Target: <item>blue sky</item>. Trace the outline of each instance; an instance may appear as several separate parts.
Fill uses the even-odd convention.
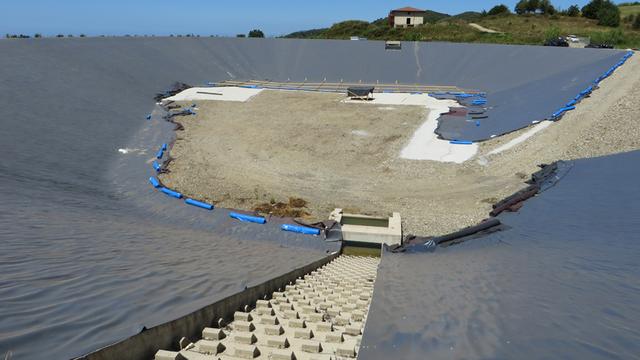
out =
[[[54,35],[59,33],[68,34],[106,35],[143,34],[167,35],[171,34],[230,35],[247,32],[253,28],[262,29],[267,36],[276,36],[299,30],[329,26],[333,23],[349,19],[373,20],[385,16],[390,9],[408,6],[454,14],[466,11],[488,9],[501,2],[496,0],[441,0],[437,1],[413,0],[400,1],[392,0],[317,0],[313,1],[273,0],[172,0],[19,0],[5,2],[0,13],[0,34],[14,33]],[[588,0],[551,0],[556,7],[565,8],[573,4],[584,5]],[[516,0],[502,2],[512,8]]]

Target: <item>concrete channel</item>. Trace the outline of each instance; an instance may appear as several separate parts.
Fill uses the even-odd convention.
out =
[[[232,323],[225,325],[221,318],[214,327],[206,327],[202,330],[201,339],[190,343],[186,338],[179,341],[180,351],[159,350],[155,355],[154,360],[272,359],[276,360],[356,358],[371,300],[379,258],[344,255],[300,278],[280,291],[273,292],[269,299],[257,300],[254,308],[234,312]]]
[[[334,253],[321,260],[217,302],[186,316],[141,332],[134,336],[79,358],[89,360],[135,359],[178,360],[272,359],[325,360],[357,357],[371,300],[380,259],[375,257],[344,255]]]

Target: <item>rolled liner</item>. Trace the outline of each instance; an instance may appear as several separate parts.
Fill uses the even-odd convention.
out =
[[[475,234],[501,224],[500,220],[496,218],[491,218],[477,225],[468,227],[456,232],[442,236],[431,239],[433,243],[438,245],[444,243],[464,237]]]
[[[247,215],[233,212],[230,212],[229,215],[232,218],[245,222],[251,222],[261,224],[265,224],[267,220],[263,217]]]
[[[321,234],[319,229],[300,226],[287,224],[282,224],[281,227],[282,230],[287,231],[305,234],[312,235],[317,235]]]
[[[154,161],[152,165],[154,169],[158,172],[160,172],[162,168],[158,163]]]
[[[157,152],[156,157],[157,159],[161,159],[163,157],[164,151],[162,148]]]
[[[182,198],[182,194],[173,190],[169,189],[165,187],[163,187],[159,190],[169,196],[174,197],[179,199]]]
[[[155,188],[159,188],[161,186],[159,181],[155,178],[150,176],[149,181],[152,185]]]
[[[202,202],[189,198],[188,197],[185,201],[185,203],[190,205],[198,207],[209,210],[213,210],[214,206],[210,204]]]

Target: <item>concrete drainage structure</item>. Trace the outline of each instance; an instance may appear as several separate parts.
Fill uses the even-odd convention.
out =
[[[287,285],[283,291],[274,292],[269,300],[257,300],[254,310],[235,313],[233,321],[225,327],[220,319],[216,328],[203,328],[202,339],[194,343],[190,343],[183,338],[180,343],[180,352],[160,350],[155,354],[155,360],[167,360],[262,359],[285,360],[356,358],[372,297],[379,259],[344,255],[296,280],[294,284]]]
[[[344,242],[345,241],[370,244],[402,245],[402,226],[400,214],[395,211],[391,217],[385,218],[364,215],[350,214],[343,213],[342,209],[336,209],[330,214],[329,219],[340,223]]]

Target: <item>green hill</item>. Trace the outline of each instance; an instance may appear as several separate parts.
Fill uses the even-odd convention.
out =
[[[350,20],[337,23],[328,28],[316,29],[291,33],[284,37],[289,38],[322,39],[348,39],[353,36],[376,40],[433,41],[468,42],[515,44],[542,44],[550,35],[573,35],[592,38],[596,42],[606,42],[621,48],[640,48],[640,30],[633,29],[631,23],[623,21],[621,27],[615,28],[597,25],[597,21],[581,17],[573,17],[558,15],[521,15],[511,14],[490,16],[476,12],[467,12],[453,16],[428,10],[424,25],[412,28],[391,28],[386,17],[371,22],[360,20]],[[623,14],[631,15],[634,10],[640,12],[640,4],[620,7]],[[474,23],[489,29],[495,30],[500,33],[485,33],[468,24]]]

